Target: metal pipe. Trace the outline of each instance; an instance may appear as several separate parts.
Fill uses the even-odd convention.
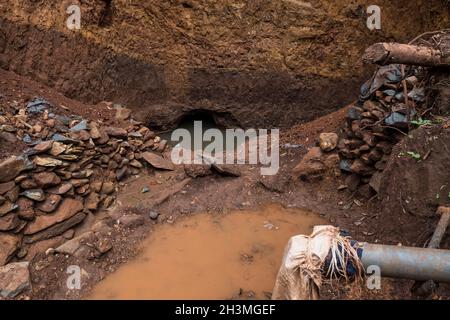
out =
[[[422,281],[433,280],[437,282],[450,282],[450,250],[445,250],[425,248],[419,248],[398,246],[380,245],[364,243],[361,260],[366,270],[370,266],[375,265],[379,267],[381,271],[381,276],[386,277],[398,278],[416,280]]]

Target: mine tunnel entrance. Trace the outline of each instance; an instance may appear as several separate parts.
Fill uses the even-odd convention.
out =
[[[195,139],[199,137],[199,133],[202,138],[205,132],[210,129],[218,129],[223,135],[225,137],[225,132],[227,128],[235,128],[231,121],[227,123],[223,121],[224,117],[222,116],[206,110],[194,110],[184,114],[178,119],[176,127],[174,129],[165,131],[158,133],[161,139],[167,140],[169,145],[173,146],[180,142],[177,140],[172,140],[172,134],[178,130],[187,130],[191,137],[191,149],[196,151],[201,146],[195,144]],[[201,148],[203,149],[212,141],[203,141]],[[225,146],[225,139],[224,140],[224,148]]]
[[[243,152],[244,156],[248,158],[249,148],[249,142],[259,137],[259,132],[257,128],[242,128],[236,120],[229,113],[219,113],[201,109],[203,110],[193,110],[184,114],[175,121],[175,126],[173,129],[160,132],[157,133],[162,139],[167,141],[168,145],[173,147],[178,144],[187,142],[190,145],[184,148],[189,148],[193,151],[204,151],[213,149],[217,152]],[[227,132],[229,129],[237,131]],[[189,137],[186,142],[185,136]]]

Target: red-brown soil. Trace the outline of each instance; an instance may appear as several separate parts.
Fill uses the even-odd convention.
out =
[[[450,172],[448,168],[450,161],[450,130],[434,124],[434,126],[422,127],[413,131],[399,144],[394,148],[388,165],[383,174],[380,191],[381,209],[383,223],[378,226],[379,231],[396,239],[400,242],[406,240],[414,246],[421,246],[429,240],[440,217],[436,214],[436,210],[439,205],[448,206],[450,202]],[[442,248],[450,247],[449,237],[443,239]],[[407,153],[419,154],[421,159],[415,159]]]
[[[101,257],[80,258],[43,253],[56,243],[43,241],[36,256],[31,262],[32,290],[22,294],[18,299],[73,299],[85,297],[96,283],[138,254],[136,247],[160,223],[175,223],[181,217],[203,212],[225,213],[231,210],[257,208],[269,202],[315,211],[332,224],[346,230],[358,241],[425,247],[437,220],[433,213],[438,204],[448,204],[449,132],[439,127],[417,129],[394,150],[386,171],[380,198],[364,199],[341,187],[344,177],[329,171],[321,181],[304,182],[292,177],[292,170],[311,147],[315,146],[320,132],[340,132],[347,109],[343,107],[357,98],[360,85],[370,71],[361,64],[360,57],[367,45],[383,40],[407,41],[424,31],[447,27],[449,20],[448,3],[442,0],[398,1],[379,1],[383,11],[383,29],[372,33],[367,29],[365,7],[372,1],[317,1],[309,3],[294,0],[276,1],[177,0],[161,1],[114,1],[112,7],[105,6],[105,1],[9,1],[0,2],[0,111],[14,113],[35,97],[41,97],[53,104],[60,114],[77,114],[86,119],[117,125],[111,101],[131,108],[135,119],[159,129],[173,128],[184,115],[201,110],[210,112],[219,123],[252,127],[281,127],[280,172],[274,178],[262,179],[256,166],[241,166],[241,177],[225,177],[215,174],[186,181],[185,169],[179,167],[173,172],[148,171],[139,177],[121,183],[117,202],[113,210],[101,212],[81,227],[81,232],[98,220],[105,218],[111,228],[110,238],[113,248]],[[358,290],[352,285],[326,286],[323,291],[324,299],[408,299],[412,281],[384,280],[380,291]],[[73,2],[83,4],[83,29],[78,32],[69,31],[65,26],[65,8]],[[79,264],[84,270],[82,291],[66,291],[66,267]],[[22,142],[12,145],[0,140],[0,159],[20,154],[26,147]],[[129,228],[115,222],[123,214],[136,214],[144,217],[143,224]],[[420,162],[398,154],[410,151],[428,156]],[[450,299],[448,286],[442,286],[432,298]],[[148,218],[149,202],[160,214],[156,221]],[[164,193],[184,181],[183,186],[167,197]],[[440,102],[448,98],[448,91],[441,91]],[[441,244],[444,249],[449,247],[448,235]],[[149,187],[149,193],[142,193],[142,187]],[[440,107],[448,111],[448,106],[441,103]]]
[[[366,8],[372,1],[322,0],[309,2],[292,0],[276,1],[179,0],[161,1],[142,1],[138,0],[114,1],[108,6],[104,0],[76,1],[18,1],[9,0],[0,2],[0,66],[53,87],[67,96],[93,104],[106,100],[124,104],[135,110],[140,119],[161,127],[173,127],[179,117],[188,111],[201,109],[213,112],[244,127],[286,127],[311,120],[340,108],[357,98],[359,85],[369,72],[360,61],[360,57],[366,47],[375,42],[388,40],[407,41],[422,32],[447,27],[449,19],[447,3],[441,0],[415,1],[377,1],[382,9],[382,29],[370,32],[366,25]],[[80,31],[72,31],[66,28],[67,6],[81,3],[82,27]]]
[[[347,191],[337,191],[338,186],[342,184],[341,178],[330,174],[322,182],[306,183],[292,179],[291,171],[308,149],[316,144],[317,134],[325,130],[338,132],[346,111],[345,107],[337,112],[303,125],[282,132],[283,143],[302,144],[299,148],[281,150],[281,166],[279,175],[268,183],[262,184],[258,169],[248,165],[241,168],[241,177],[236,178],[213,175],[192,180],[178,193],[154,208],[160,212],[158,223],[175,223],[178,217],[203,212],[226,212],[230,210],[245,208],[257,208],[269,202],[274,202],[293,207],[305,208],[318,213],[332,224],[347,230],[357,240],[371,242],[420,246],[424,245],[436,219],[428,220],[426,232],[416,218],[410,214],[403,215],[400,223],[415,226],[401,232],[384,232],[396,227],[398,222],[387,216],[392,213],[380,211],[380,205],[376,200],[355,202],[354,195]],[[113,249],[102,257],[88,260],[61,255],[52,255],[38,254],[32,262],[33,290],[21,296],[21,298],[57,299],[66,298],[81,298],[98,281],[137,254],[136,247],[157,224],[148,218],[148,209],[142,206],[149,196],[141,192],[143,186],[150,187],[150,196],[171,187],[183,178],[184,170],[180,168],[171,174],[162,172],[143,176],[137,181],[129,180],[119,190],[118,205],[114,211],[120,214],[128,212],[144,215],[146,222],[141,226],[131,229],[116,227],[111,235]],[[68,109],[59,109],[63,112],[81,114],[87,118],[102,118],[107,122],[111,114],[106,104],[96,108],[64,97],[51,89],[11,73],[2,71],[3,79],[9,79],[0,83],[3,96],[2,104],[13,108],[14,100],[23,105],[30,97],[41,96],[58,106],[63,105]],[[323,291],[323,298],[403,299],[410,297],[409,290],[413,282],[385,280],[381,291],[370,292],[366,290],[360,291],[351,286],[330,287],[326,286]],[[67,292],[64,280],[66,267],[74,264],[80,265],[90,276],[84,280],[83,290]],[[443,298],[448,297],[445,285],[433,298]],[[99,214],[99,218],[110,213]]]

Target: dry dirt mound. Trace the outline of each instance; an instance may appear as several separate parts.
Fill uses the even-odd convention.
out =
[[[450,130],[437,126],[431,127],[422,127],[414,131],[393,149],[392,153],[382,177],[379,196],[381,201],[382,215],[379,221],[381,226],[380,232],[390,235],[398,239],[407,238],[411,241],[415,241],[419,237],[426,239],[434,230],[435,222],[438,218],[435,214],[438,205],[450,205],[450,173],[449,169],[450,157]]]

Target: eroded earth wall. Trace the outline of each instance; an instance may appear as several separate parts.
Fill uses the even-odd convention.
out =
[[[1,0],[0,5],[0,66],[54,87],[69,97],[92,103],[106,100],[124,104],[135,109],[137,117],[160,127],[171,126],[186,111],[197,109],[211,110],[231,118],[243,126],[287,126],[314,118],[343,106],[357,97],[359,85],[371,69],[362,65],[360,56],[368,45],[381,40],[407,41],[424,31],[440,29],[450,25],[447,0],[376,0],[364,1],[234,0],[62,0]],[[381,6],[382,30],[370,31],[366,25],[366,7],[373,4]],[[66,8],[73,4],[81,6],[81,30],[70,31],[66,25],[67,15]]]

